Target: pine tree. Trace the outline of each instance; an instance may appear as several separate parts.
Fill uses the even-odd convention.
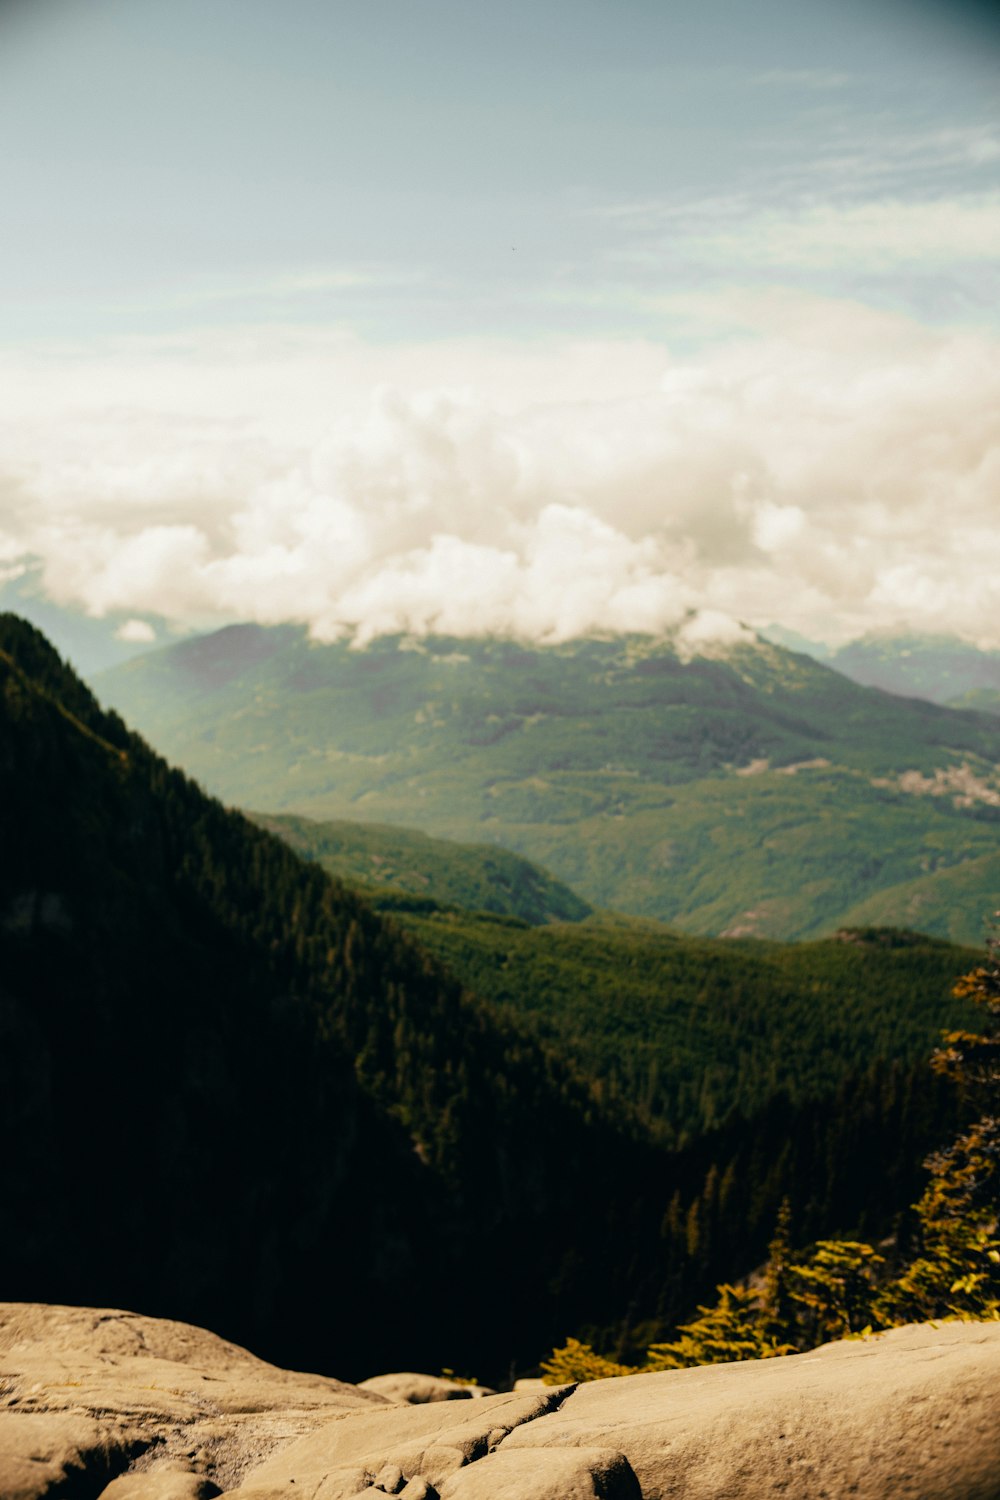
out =
[[[565,1345],[554,1349],[549,1358],[541,1363],[542,1380],[547,1384],[579,1383],[637,1373],[637,1368],[623,1365],[596,1353],[592,1346],[570,1337]]]
[[[950,1144],[928,1158],[926,1165],[933,1176],[915,1210],[919,1221],[920,1252],[883,1294],[880,1313],[887,1320],[946,1316],[1000,1317],[1000,957],[1000,939],[989,940],[987,963],[959,979],[954,993],[979,1005],[983,1019],[981,1032],[950,1031],[930,1061],[935,1071],[956,1085],[977,1119]]]
[[[698,1306],[699,1317],[679,1327],[679,1338],[671,1342],[650,1345],[645,1370],[658,1371],[776,1356],[795,1351],[792,1346],[780,1343],[764,1332],[759,1295],[750,1289],[722,1283],[718,1288],[718,1300],[713,1307]]]
[[[791,1207],[789,1198],[785,1196],[779,1210],[772,1239],[769,1246],[761,1308],[762,1328],[768,1336],[780,1342],[793,1341],[797,1327],[796,1309],[790,1286],[791,1254]]]
[[[863,1242],[840,1240],[820,1240],[808,1262],[788,1268],[791,1297],[811,1311],[812,1335],[814,1341],[860,1332],[874,1324],[876,1291],[875,1268],[885,1261],[870,1245]]]

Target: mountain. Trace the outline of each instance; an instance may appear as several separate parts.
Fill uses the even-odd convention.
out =
[[[783,1197],[791,1197],[799,1242],[845,1229],[884,1235],[919,1187],[921,1159],[954,1121],[950,1091],[907,1062],[893,1026],[858,1044],[854,1006],[826,1034],[841,1062],[794,1097],[778,1086],[745,1114],[720,1097],[709,1128],[670,1150],[610,1077],[592,1076],[577,1035],[472,994],[411,936],[273,836],[205,795],[99,705],[35,629],[0,615],[0,1024],[3,1034],[0,1128],[17,1147],[0,1158],[0,1279],[14,1299],[147,1307],[153,1314],[199,1319],[301,1365],[368,1374],[373,1366],[456,1364],[486,1377],[526,1363],[571,1331],[609,1347],[668,1330],[718,1280],[760,1262]],[[737,1053],[768,1020],[750,1001],[720,1012],[717,1029]],[[697,1007],[719,1008],[726,980],[695,990]],[[839,1004],[830,988],[815,992],[818,1007]],[[533,983],[542,993],[550,977],[539,959]],[[641,946],[619,961],[648,962]],[[704,1087],[718,1086],[710,1057]]]
[[[167,753],[227,801],[269,812],[405,825],[442,837],[502,845],[538,862],[592,904],[659,918],[694,933],[803,938],[835,930],[862,901],[995,853],[1000,845],[1000,722],[987,715],[951,710],[862,687],[811,660],[760,640],[690,656],[669,641],[634,636],[536,647],[505,640],[379,639],[364,649],[314,644],[296,627],[237,626],[137,659],[95,679],[98,690]],[[967,890],[968,904],[949,929],[964,941],[978,942],[997,893],[986,881]]]
[[[557,921],[577,922],[590,914],[590,907],[567,887],[525,859],[495,845],[473,845],[432,838],[423,833],[392,826],[341,821],[321,823],[289,815],[254,814],[252,819],[287,842],[302,857],[317,861],[324,870],[350,884],[381,893],[402,892],[432,907],[441,904],[518,918],[532,925]]]
[[[959,638],[943,635],[874,633],[862,637],[838,649],[826,658],[830,665],[854,681],[900,695],[922,698],[935,703],[979,709],[996,714],[1000,709],[1000,651],[985,651]]]

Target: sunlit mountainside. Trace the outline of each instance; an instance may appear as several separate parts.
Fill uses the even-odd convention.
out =
[[[754,638],[692,652],[676,642],[633,636],[538,647],[496,639],[380,638],[364,648],[313,644],[299,627],[238,626],[138,658],[95,679],[99,691],[160,748],[227,801],[259,811],[410,826],[447,838],[499,844],[537,861],[591,904],[656,917],[689,932],[798,938],[869,920],[870,902],[877,902],[879,919],[978,943],[993,903],[1000,828],[1000,724],[994,717],[901,698],[859,685],[808,658]],[[937,880],[962,891],[962,906],[932,899]]]
[[[579,896],[532,863],[494,844],[473,845],[432,838],[421,832],[393,826],[344,821],[320,823],[292,815],[257,814],[254,820],[280,837],[304,857],[316,860],[328,873],[385,897],[387,892],[408,893],[414,909],[442,904],[517,918],[531,925],[556,921],[580,921],[591,909]]]

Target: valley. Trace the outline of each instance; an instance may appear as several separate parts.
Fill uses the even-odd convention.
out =
[[[409,890],[428,845],[372,829],[370,841],[298,818],[277,823],[303,854],[360,861],[382,884],[364,896],[202,791],[99,705],[36,630],[10,616],[0,618],[5,865],[0,893],[3,1016],[8,1042],[3,1128],[31,1145],[4,1165],[3,1201],[20,1233],[4,1237],[2,1272],[15,1297],[136,1304],[164,1314],[211,1321],[277,1357],[308,1366],[334,1346],[348,1376],[362,1357],[440,1365],[476,1360],[486,1374],[530,1365],[570,1329],[602,1346],[660,1336],[722,1277],[760,1263],[786,1197],[800,1242],[843,1230],[885,1235],[920,1190],[922,1157],[958,1120],[953,1093],[927,1076],[926,1054],[941,1024],[969,1025],[971,1013],[949,993],[970,952],[920,937],[860,932],[841,942],[798,945],[693,939],[653,922],[594,913],[524,862],[432,845],[425,888]],[[123,1208],[95,1224],[84,1246],[73,1233],[111,1150]],[[478,915],[430,896],[429,886],[480,903],[494,893],[507,907]],[[482,1277],[496,1288],[488,1331],[473,1315]],[[379,1307],[377,1333],[363,1310]]]

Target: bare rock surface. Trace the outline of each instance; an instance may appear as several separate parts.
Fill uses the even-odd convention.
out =
[[[407,1500],[760,1500],[770,1495],[792,1500],[1000,1500],[1000,1323],[919,1325],[797,1356],[486,1396],[474,1401],[395,1402],[329,1378],[281,1371],[203,1330],[121,1312],[0,1304],[0,1495],[3,1500],[209,1500],[222,1493],[236,1500],[348,1500],[397,1494]]]
[[[693,1500],[780,1495],[786,1500],[814,1500],[823,1496],[870,1500],[903,1497],[925,1500],[997,1500],[1000,1495],[1000,1322],[908,1326],[864,1339],[846,1340],[797,1356],[600,1381],[578,1387],[558,1411],[511,1435],[504,1449],[603,1447],[626,1453],[644,1496]]]
[[[492,1389],[449,1379],[445,1377],[409,1372],[401,1372],[374,1376],[360,1382],[358,1389],[374,1392],[392,1401],[410,1404],[421,1404],[440,1401],[470,1399],[496,1394]]]
[[[333,1379],[281,1370],[207,1331],[184,1324],[119,1311],[29,1304],[0,1304],[0,1495],[5,1500],[37,1500],[52,1493],[96,1497],[115,1481],[108,1500],[202,1500],[196,1485],[212,1484],[215,1494],[235,1484],[276,1449],[335,1415],[385,1406],[384,1399]],[[115,1477],[127,1470],[151,1475],[156,1469],[158,1487],[128,1488]]]
[[[275,1455],[255,1471],[239,1492],[240,1500],[272,1500],[288,1496],[290,1483],[295,1483],[295,1500],[348,1500],[373,1486],[387,1493],[384,1475],[399,1473],[403,1480],[421,1479],[436,1496],[447,1478],[495,1451],[516,1428],[554,1410],[570,1387],[555,1387],[540,1395],[500,1394],[472,1402],[423,1404],[387,1407],[320,1428]]]

